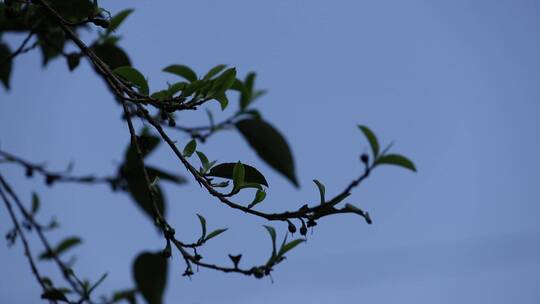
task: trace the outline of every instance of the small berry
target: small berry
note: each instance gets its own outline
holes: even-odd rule
[[[364,153],[364,154],[361,155],[361,161],[365,164],[367,164],[369,161],[369,157],[368,155]]]
[[[288,229],[291,234],[294,234],[297,230],[296,226],[290,222],[289,221]]]

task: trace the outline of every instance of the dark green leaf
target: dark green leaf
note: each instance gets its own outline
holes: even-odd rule
[[[137,257],[133,265],[133,275],[137,288],[147,302],[149,304],[159,304],[163,303],[163,295],[167,279],[167,259],[163,256],[161,252],[154,253],[144,252]]]
[[[236,123],[236,126],[243,136],[262,159],[272,167],[291,181],[294,185],[298,187],[298,182],[295,173],[294,161],[288,144],[285,139],[275,128],[265,121],[257,119],[245,119]]]
[[[224,93],[227,90],[231,88],[231,87],[234,83],[236,79],[236,70],[235,68],[231,68],[226,70],[225,70],[220,76],[216,78],[214,84],[212,88],[212,91],[217,93],[218,94]]]
[[[245,177],[245,170],[243,165],[240,161],[236,163],[233,169],[233,179],[234,187],[237,189],[241,187],[244,183]]]
[[[206,236],[207,231],[206,220],[202,215],[198,214],[197,215],[197,216],[200,222],[201,226],[202,233],[201,234],[200,240],[204,240]]]
[[[109,27],[107,28],[107,32],[109,33],[115,31],[122,23],[134,10],[132,9],[125,9],[127,10],[123,10],[110,19],[109,23]]]
[[[297,239],[283,245],[280,250],[278,254],[278,256],[283,256],[283,255],[297,246],[301,243],[305,241],[304,239]]]
[[[126,66],[131,66],[131,62],[128,56],[122,49],[111,43],[102,43],[104,44],[94,45],[92,48],[95,54],[103,61],[113,70],[119,67]]]
[[[413,162],[411,161],[407,158],[401,155],[395,154],[386,154],[388,155],[383,155],[379,158],[377,159],[376,163],[377,165],[382,164],[387,164],[399,166],[406,168],[414,172],[416,172],[416,168]]]
[[[264,176],[255,168],[249,165],[243,164],[244,170],[244,182],[249,183],[255,183],[263,185],[268,187],[268,184]],[[224,163],[213,167],[207,175],[212,176],[225,178],[233,180],[233,171],[236,164],[234,163]]]
[[[184,78],[189,81],[193,82],[197,80],[197,76],[195,72],[190,68],[188,66],[182,65],[171,65],[163,69],[163,71],[166,72],[174,74]]]
[[[325,201],[325,186],[317,180],[316,179],[312,181],[317,185],[320,195],[320,202],[322,205]]]
[[[49,61],[57,57],[62,54],[66,42],[66,38],[63,32],[60,28],[50,28],[43,31],[38,31],[37,37],[38,35],[39,46],[41,50],[42,56],[42,65],[46,66]]]
[[[78,66],[80,62],[80,58],[79,54],[75,53],[71,53],[66,56],[66,58],[69,70],[72,71]]]
[[[195,152],[197,145],[196,141],[192,139],[184,148],[183,152],[183,156],[188,158]]]
[[[112,299],[112,303],[116,303],[120,301],[125,300],[129,303],[131,304],[135,304],[136,302],[136,297],[135,297],[137,290],[135,289],[130,289],[128,290],[124,290],[118,291],[114,293]]]
[[[145,95],[149,95],[149,89],[148,84],[145,78],[139,71],[132,67],[128,66],[122,66],[124,67],[119,67],[113,70],[113,72],[136,86],[141,94]]]
[[[5,88],[8,89],[10,88],[10,78],[12,67],[11,51],[10,52],[9,46],[3,43],[0,43],[0,80]]]
[[[127,182],[127,190],[140,208],[150,217],[153,222],[154,218],[154,209],[151,195],[148,190],[141,166],[136,163],[131,163],[126,166],[126,164],[124,165],[123,174]],[[159,185],[153,185],[153,189],[156,200],[157,207],[162,215],[166,215],[166,208],[162,190]]]
[[[256,73],[252,72],[250,72],[246,77],[244,84],[245,89],[241,95],[240,100],[240,108],[243,109],[247,108],[247,107],[250,103],[252,101],[252,97],[254,88]]]
[[[160,138],[156,136],[151,135],[148,130],[149,129],[144,128],[141,133],[142,134],[138,137],[138,141],[143,157],[143,158],[150,154],[160,143]],[[135,145],[130,144],[127,149],[125,155],[125,163],[128,163],[137,165],[139,162],[137,155],[136,149]]]
[[[33,192],[32,195],[32,203],[31,214],[35,215],[39,209],[40,205],[40,200],[38,195],[36,194],[38,193]]]
[[[276,232],[274,228],[270,226],[264,225],[263,225],[270,235],[272,242],[272,246],[273,250],[272,252],[272,256],[275,256],[276,254]]]
[[[265,199],[266,195],[266,192],[263,190],[258,189],[253,200],[248,206],[248,208],[251,208],[257,204],[261,202]]]
[[[53,252],[47,252],[47,251],[43,253],[39,256],[39,259],[44,260],[53,258],[53,256],[58,256],[69,249],[81,243],[82,242],[80,238],[76,237],[65,238],[54,250],[53,248]]]
[[[367,126],[359,125],[358,127],[363,133],[366,137],[367,138],[370,145],[373,153],[373,157],[376,159],[378,157],[379,151],[379,144],[377,139],[375,135]]]
[[[227,231],[227,228],[223,229],[217,229],[208,234],[204,240],[204,242],[205,242],[217,236],[226,231]]]
[[[225,109],[229,103],[229,101],[225,93],[221,93],[223,94],[218,94],[214,97],[220,104],[221,110],[225,110]]]
[[[329,202],[330,204],[335,205],[339,203],[349,196],[351,194],[349,193],[343,193],[334,198]]]
[[[196,151],[196,153],[200,160],[202,167],[205,168],[208,166],[209,162],[208,158],[206,156],[203,152],[200,151]]]
[[[208,80],[212,78],[212,77],[216,75],[224,69],[226,68],[226,65],[221,64],[212,68],[203,78],[203,79]]]

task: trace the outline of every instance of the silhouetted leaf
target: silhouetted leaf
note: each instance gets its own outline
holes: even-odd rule
[[[281,173],[293,183],[298,188],[298,182],[295,173],[294,161],[289,146],[284,138],[275,128],[265,121],[257,119],[245,119],[236,123],[236,126],[243,136],[262,159],[277,171]]]
[[[136,294],[137,290],[135,289],[131,289],[127,290],[123,290],[115,292],[112,297],[112,303],[116,303],[120,301],[124,300],[131,304],[135,304],[136,302]]]
[[[42,293],[41,298],[42,299],[54,301],[58,301],[67,302],[69,303],[68,299],[65,296],[63,290],[52,288],[54,289],[48,289]]]
[[[80,238],[76,237],[65,238],[52,252],[43,252],[39,257],[39,259],[44,260],[53,258],[53,256],[58,256],[69,249],[81,243],[82,242]]]
[[[201,235],[200,240],[204,240],[206,236],[207,229],[206,224],[206,220],[202,215],[198,214],[197,215],[197,216],[200,222],[201,226]]]
[[[366,137],[367,138],[372,150],[374,158],[377,158],[379,151],[379,144],[377,139],[375,135],[367,126],[359,125],[358,127],[363,133]]]
[[[125,9],[118,13],[110,19],[109,23],[109,27],[107,28],[107,32],[112,32],[116,30],[122,23],[134,10],[132,9]]]
[[[50,28],[42,28],[37,34],[39,45],[42,55],[42,65],[46,66],[49,61],[57,57],[62,54],[66,42],[66,38],[63,32],[60,28],[56,27],[52,27]]]
[[[320,195],[320,202],[321,204],[325,202],[325,187],[322,183],[315,179],[315,180],[312,181],[317,185]]]
[[[197,145],[196,141],[192,139],[184,148],[183,152],[183,156],[188,158],[195,152]]]
[[[163,256],[161,252],[154,253],[144,252],[135,259],[133,266],[133,275],[138,289],[148,304],[161,304],[163,300],[163,295],[167,279],[167,259]]]
[[[243,164],[244,170],[244,182],[250,183],[254,183],[264,185],[268,187],[268,184],[264,176],[255,168],[249,165]],[[234,168],[236,164],[234,163],[225,163],[214,166],[207,175],[212,176],[225,178],[233,180],[233,174]]]
[[[208,234],[204,240],[204,242],[205,242],[217,236],[226,231],[227,231],[227,228],[222,228],[224,229],[217,229]]]
[[[119,67],[113,70],[113,72],[128,81],[135,85],[141,94],[145,95],[149,95],[149,89],[148,84],[145,78],[139,71],[132,67],[128,66],[122,66],[124,67]]]
[[[3,43],[0,43],[0,80],[5,88],[8,89],[10,88],[10,79],[12,67],[12,59],[8,58],[11,56],[11,52],[9,46]]]
[[[413,162],[411,161],[407,158],[401,155],[395,154],[386,154],[388,155],[383,155],[379,158],[377,159],[376,163],[377,165],[382,164],[387,164],[399,166],[406,168],[414,172],[416,172],[416,168]]]
[[[163,69],[163,71],[166,72],[174,74],[184,78],[189,81],[193,82],[197,80],[197,76],[195,72],[190,68],[188,66],[182,65],[171,65]]]
[[[124,176],[127,182],[127,189],[130,194],[139,207],[154,221],[154,209],[151,195],[148,190],[141,166],[135,163],[128,166],[124,166]],[[162,215],[166,215],[166,207],[162,191],[160,185],[155,185],[153,186],[157,207]]]
[[[40,200],[38,195],[36,194],[38,193],[33,192],[32,195],[32,201],[31,214],[34,215],[36,214],[39,209],[40,205]]]
[[[139,146],[142,152],[143,158],[150,154],[160,143],[160,138],[156,136],[151,135],[148,130],[149,129],[144,128],[141,133],[141,134],[138,138]],[[125,163],[138,164],[139,162],[137,155],[136,147],[130,143],[126,151],[125,156]]]
[[[131,66],[131,62],[128,56],[122,49],[115,45],[111,43],[102,43],[104,44],[94,45],[92,48],[95,54],[103,61],[113,70],[119,67],[126,66]]]
[[[52,7],[66,20],[73,22],[81,21],[91,15],[94,9],[92,1],[88,0],[72,0],[68,1],[62,0],[51,0],[47,2]]]

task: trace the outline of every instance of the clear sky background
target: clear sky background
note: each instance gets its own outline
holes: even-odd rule
[[[188,64],[201,74],[220,62],[236,66],[241,76],[252,70],[259,72],[258,86],[269,90],[269,94],[255,103],[265,117],[285,134],[293,150],[302,189],[297,190],[258,159],[236,131],[222,132],[201,147],[210,157],[222,161],[242,160],[261,169],[271,184],[262,211],[292,209],[319,198],[311,179],[324,181],[328,194],[336,193],[363,169],[357,157],[369,147],[355,124],[370,125],[384,144],[395,140],[394,150],[412,158],[420,171],[416,174],[394,167],[379,168],[348,200],[371,213],[375,224],[369,226],[359,217],[348,215],[321,220],[306,244],[295,249],[273,274],[274,282],[201,270],[191,281],[181,276],[185,265],[177,256],[171,261],[165,302],[171,303],[538,303],[540,274],[539,174],[540,54],[540,1],[335,1],[305,0],[247,1],[99,1],[113,12],[130,7],[137,9],[121,28],[122,44],[137,68],[145,73],[156,91],[175,78],[159,72],[169,64]],[[72,74],[62,59],[41,70],[38,51],[17,58],[10,92],[0,92],[0,147],[36,162],[46,161],[50,169],[62,169],[74,160],[76,173],[112,174],[121,160],[130,135],[120,117],[122,111],[86,62]],[[38,180],[27,180],[19,167],[3,165],[1,171],[28,202],[32,189],[41,194],[43,222],[55,214],[63,227],[49,236],[55,241],[69,235],[81,235],[85,243],[72,252],[78,255],[76,273],[96,281],[104,271],[110,274],[98,291],[105,292],[132,286],[131,262],[141,250],[160,250],[165,245],[147,218],[124,193],[111,193],[106,186],[57,185],[49,189]],[[205,259],[228,263],[227,253],[243,253],[245,265],[266,261],[271,246],[261,221],[229,209],[210,199],[202,189],[192,183],[182,187],[166,185],[170,221],[183,239],[197,239],[200,229],[195,213],[206,215],[210,228],[229,227],[229,231],[202,250]],[[1,245],[0,303],[38,303],[39,292],[19,243],[13,248]],[[185,170],[164,146],[149,158],[150,163],[185,175]],[[181,115],[178,123],[204,122],[205,113]],[[11,227],[5,208],[1,211],[0,230],[3,234]],[[182,133],[173,135],[182,145],[188,138]],[[44,272],[55,271],[54,265],[40,264]],[[217,104],[208,107],[223,118]],[[277,224],[281,236],[287,227]],[[14,43],[23,37],[6,37]],[[42,251],[36,241],[33,252]]]

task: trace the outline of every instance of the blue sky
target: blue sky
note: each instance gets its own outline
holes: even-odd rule
[[[99,2],[113,12],[130,7],[137,9],[121,28],[122,46],[128,51],[135,66],[149,77],[151,89],[158,90],[174,78],[159,71],[169,64],[187,64],[201,73],[220,63],[236,66],[241,76],[252,70],[259,72],[257,85],[270,91],[255,104],[267,119],[283,132],[292,146],[301,187],[298,191],[258,159],[236,132],[222,132],[202,147],[205,153],[221,161],[243,160],[260,168],[271,183],[262,211],[293,209],[319,197],[311,179],[324,181],[328,194],[336,193],[362,170],[357,156],[369,148],[355,125],[359,123],[369,125],[384,143],[395,141],[394,150],[413,158],[419,170],[417,174],[391,167],[379,168],[348,200],[371,213],[375,224],[368,226],[356,216],[338,216],[320,221],[307,243],[297,248],[273,274],[274,282],[203,270],[190,281],[181,276],[184,265],[179,258],[172,259],[166,296],[167,303],[449,303],[537,303],[540,298],[537,282],[540,278],[539,175],[540,86],[540,4],[536,1],[267,1],[116,1]],[[51,169],[64,169],[72,159],[76,173],[112,174],[122,158],[129,136],[116,103],[86,62],[72,74],[61,59],[41,70],[39,53],[35,52],[16,59],[11,92],[0,92],[0,147],[36,162],[46,162]],[[30,190],[39,191],[43,201],[42,220],[57,216],[63,227],[50,235],[54,241],[73,234],[83,236],[85,242],[77,250],[76,272],[95,281],[104,272],[110,272],[100,291],[104,292],[132,286],[130,263],[140,250],[161,250],[163,242],[147,219],[123,193],[111,194],[106,186],[59,185],[49,189],[36,180],[26,180],[20,168],[2,165],[2,172],[28,201]],[[205,214],[210,226],[231,228],[202,251],[206,259],[227,262],[226,254],[243,252],[246,265],[266,260],[271,246],[261,221],[220,206],[193,183],[183,187],[166,186],[170,221],[184,239],[196,239],[200,230],[195,213]],[[10,249],[0,245],[3,269],[10,277],[0,281],[0,303],[38,303],[39,292],[19,245]],[[164,146],[149,158],[151,164],[186,174],[184,169]],[[205,120],[204,112],[179,117],[179,123],[191,124]],[[1,212],[0,230],[6,232],[10,227],[6,211]],[[187,141],[185,134],[173,134],[181,144]],[[55,271],[53,265],[40,264],[44,272]],[[215,103],[208,108],[223,117]],[[23,37],[5,37],[15,43]],[[283,235],[287,227],[276,225]]]

